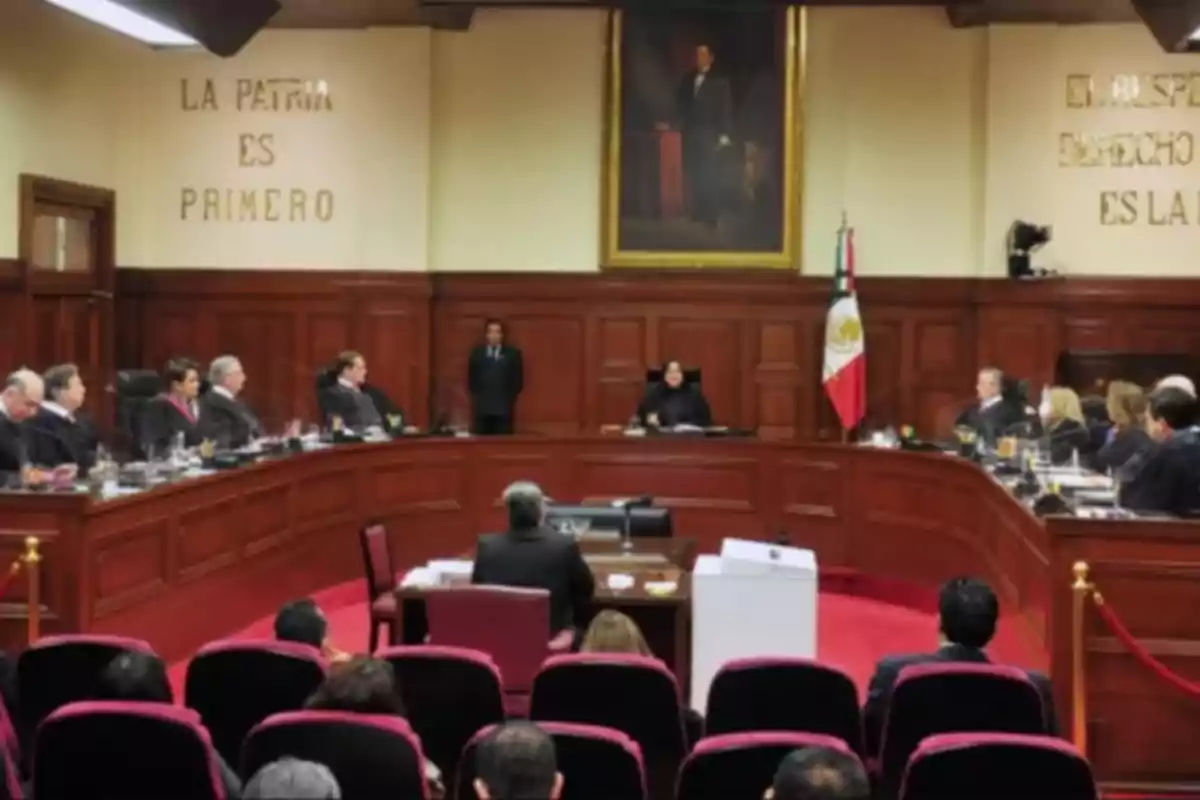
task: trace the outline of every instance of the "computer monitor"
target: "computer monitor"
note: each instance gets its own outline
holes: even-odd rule
[[[611,505],[550,505],[547,510],[547,524],[556,528],[564,521],[574,519],[587,520],[590,533],[610,532],[620,534],[625,524],[625,510]],[[658,507],[638,507],[630,510],[629,515],[630,533],[631,537],[662,538],[669,538],[674,534],[670,509]]]

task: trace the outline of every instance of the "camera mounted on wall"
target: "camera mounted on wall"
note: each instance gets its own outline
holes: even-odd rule
[[[1006,239],[1008,274],[1011,279],[1023,279],[1035,277],[1045,277],[1055,275],[1054,271],[1032,267],[1031,254],[1051,241],[1052,233],[1052,226],[1041,226],[1018,220],[1010,226]]]

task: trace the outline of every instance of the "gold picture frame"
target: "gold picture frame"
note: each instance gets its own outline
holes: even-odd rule
[[[679,249],[633,245],[623,240],[623,175],[627,163],[623,160],[625,135],[623,69],[627,11],[612,10],[609,17],[608,74],[605,102],[607,111],[602,176],[601,231],[602,235],[601,264],[602,268],[758,268],[795,269],[801,251],[802,229],[804,116],[807,60],[807,13],[804,7],[789,6],[775,11],[783,16],[782,79],[781,97],[782,125],[777,146],[782,152],[782,162],[772,174],[779,182],[775,200],[780,207],[769,219],[778,220],[778,231],[771,230],[771,236],[778,235],[778,247],[762,249],[740,249],[737,244],[719,249]],[[664,221],[643,219],[638,221],[645,227],[652,224],[667,225]],[[713,231],[719,231],[719,222],[713,222]],[[700,92],[698,77],[695,91]]]

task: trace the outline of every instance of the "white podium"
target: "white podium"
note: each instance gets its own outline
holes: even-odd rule
[[[813,658],[816,652],[817,612],[817,566],[814,552],[804,549],[726,538],[720,555],[700,555],[695,564],[692,581],[692,646],[691,707],[700,712],[704,711],[710,684],[721,666],[732,659],[771,655]]]

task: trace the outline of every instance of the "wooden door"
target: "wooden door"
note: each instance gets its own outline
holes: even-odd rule
[[[20,255],[27,295],[25,362],[40,371],[54,364],[73,363],[78,366],[87,390],[85,405],[103,431],[112,420],[111,380],[114,370],[115,194],[110,190],[24,174],[20,181]]]

